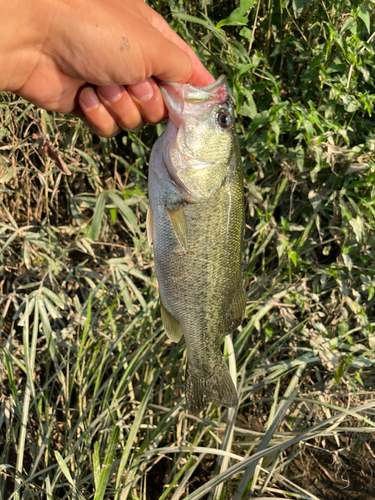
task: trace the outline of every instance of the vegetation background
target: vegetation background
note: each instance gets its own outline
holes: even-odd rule
[[[375,358],[375,246],[374,79],[375,22],[374,1],[260,0],[222,1],[202,0],[153,0],[149,2],[193,48],[215,77],[225,72],[235,104],[244,165],[247,226],[244,262],[247,307],[243,328],[223,340],[225,353],[238,388],[240,404],[236,410],[210,406],[199,418],[189,415],[184,407],[183,382],[186,356],[183,342],[170,344],[161,325],[151,248],[146,243],[147,172],[150,149],[164,126],[149,126],[136,133],[123,133],[114,139],[99,139],[73,117],[48,113],[12,95],[0,93],[0,499],[70,499],[215,500],[251,498],[374,499],[375,442],[374,362]],[[55,165],[66,163],[72,175],[65,177]]]

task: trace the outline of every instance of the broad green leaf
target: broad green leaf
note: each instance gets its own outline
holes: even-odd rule
[[[223,26],[233,26],[246,25],[248,20],[248,14],[250,13],[251,9],[255,3],[256,0],[240,0],[240,6],[233,11],[229,16],[229,17],[218,22],[216,26],[219,30]]]
[[[283,101],[270,107],[269,112],[270,117],[273,117],[279,115],[279,111],[288,106],[289,103],[287,101]],[[281,115],[282,117],[282,113],[280,113]]]
[[[357,241],[360,242],[362,241],[364,234],[364,230],[363,223],[361,217],[357,215],[356,218],[352,218],[349,222],[349,223],[352,227]]]
[[[305,6],[309,6],[312,4],[311,0],[293,0],[293,8],[295,16],[297,19],[302,13],[303,9]]]
[[[244,26],[240,31],[239,35],[245,38],[250,41],[252,36],[252,31],[248,28]]]
[[[244,94],[245,94],[247,103],[243,104],[238,112],[240,115],[247,116],[253,119],[257,114],[258,113],[257,109],[252,92],[245,89]]]
[[[370,34],[371,31],[370,26],[370,15],[367,6],[363,6],[360,11],[358,15],[361,20],[363,21],[366,27],[369,34]]]
[[[251,134],[255,133],[258,129],[262,127],[269,122],[269,115],[268,111],[263,111],[259,113],[258,113],[253,119],[248,130],[248,135],[251,136]]]

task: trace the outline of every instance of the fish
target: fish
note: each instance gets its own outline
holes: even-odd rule
[[[244,226],[243,169],[239,143],[235,128],[234,104],[229,94],[226,78],[223,74],[211,86],[195,87],[190,84],[160,83],[161,91],[169,113],[166,129],[153,145],[149,166],[149,208],[146,221],[148,242],[153,244],[155,272],[159,288],[161,317],[165,331],[171,341],[178,342],[184,335],[187,351],[187,362],[185,376],[185,393],[188,412],[197,416],[209,403],[231,407],[238,406],[238,395],[221,350],[221,336],[230,334],[241,324],[246,303],[241,270]]]

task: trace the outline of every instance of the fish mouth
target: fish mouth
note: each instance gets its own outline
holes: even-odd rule
[[[225,75],[221,75],[216,82],[204,87],[195,87],[189,84],[181,84],[166,82],[161,82],[160,87],[163,98],[169,113],[170,119],[174,122],[181,122],[177,118],[185,109],[189,105],[193,105],[188,107],[193,109],[194,105],[198,105],[201,113],[205,107],[212,109],[213,105],[224,103],[228,98],[227,80]]]

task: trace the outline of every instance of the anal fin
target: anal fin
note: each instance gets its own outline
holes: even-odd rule
[[[179,322],[167,311],[163,304],[161,298],[160,303],[161,317],[165,331],[170,340],[177,343],[181,339],[182,333],[181,327]]]
[[[171,209],[166,208],[167,214],[171,222],[172,228],[175,235],[180,244],[183,248],[186,254],[188,245],[188,230],[186,218],[185,214],[183,210],[182,206],[178,206],[178,207]]]

